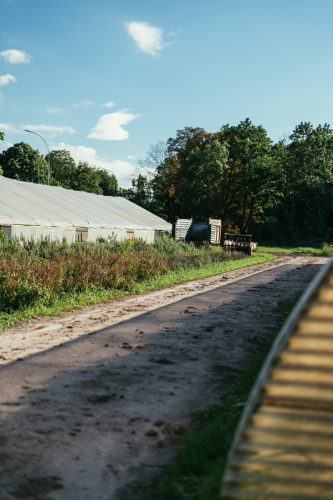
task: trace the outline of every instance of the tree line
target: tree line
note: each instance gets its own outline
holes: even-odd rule
[[[41,155],[38,150],[33,149],[29,144],[22,142],[13,145],[6,150],[0,153],[0,170],[4,176],[18,180],[37,183],[46,184],[48,177],[48,160],[50,160],[51,169],[50,176],[50,184],[70,189],[106,195],[116,195],[118,191],[118,185],[116,176],[104,169],[99,169],[85,161],[80,161],[76,163],[69,152],[65,150],[54,150],[50,152],[50,157]]]
[[[118,188],[116,177],[105,170],[98,169],[84,162],[75,163],[68,151],[51,151],[52,183],[63,187],[110,195],[123,196],[173,223],[177,217],[192,217],[196,219],[218,218],[222,220],[223,230],[251,233],[261,241],[292,242],[309,239],[333,240],[333,131],[328,124],[314,126],[308,122],[301,122],[287,139],[273,142],[264,128],[253,124],[248,118],[235,125],[225,124],[218,132],[210,133],[201,128],[186,127],[177,131],[174,137],[151,147],[145,159],[140,162],[141,172],[132,182],[132,187],[128,189]],[[0,165],[5,176],[33,182],[46,182],[47,170],[47,159],[24,143],[19,143],[0,154]]]
[[[301,122],[287,139],[274,143],[263,127],[254,125],[248,118],[235,126],[225,125],[217,132],[210,133],[201,128],[188,127],[177,131],[176,136],[152,147],[141,166],[148,172],[133,179],[133,186],[126,195],[135,202],[173,222],[178,217],[192,217],[197,219],[218,218],[222,219],[223,230],[252,234],[261,241],[290,242],[320,239],[329,241],[333,240],[333,131],[328,124],[314,126],[308,122]]]

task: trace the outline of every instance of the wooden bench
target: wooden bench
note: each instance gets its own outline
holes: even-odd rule
[[[251,241],[252,235],[248,234],[244,235],[245,234],[224,233],[224,248],[228,250],[232,250],[242,251],[248,254],[248,255],[252,255],[252,251],[256,250],[257,243]]]

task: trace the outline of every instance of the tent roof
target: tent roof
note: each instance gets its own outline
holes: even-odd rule
[[[61,187],[50,186],[19,181],[0,176],[0,225],[18,225],[77,227],[95,227],[137,229],[152,229],[170,231],[171,225],[159,217],[124,198],[99,195],[80,191],[69,190]]]

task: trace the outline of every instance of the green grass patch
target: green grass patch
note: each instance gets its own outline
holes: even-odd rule
[[[10,312],[0,312],[0,330],[13,326],[21,321],[33,318],[45,316],[55,316],[67,311],[87,305],[91,305],[126,296],[132,293],[141,293],[183,282],[194,280],[242,268],[275,259],[276,257],[267,253],[256,252],[252,257],[245,257],[245,258],[206,264],[201,267],[182,269],[171,271],[140,283],[136,283],[130,291],[126,290],[98,288],[80,292],[70,292],[57,296],[50,305],[40,304]]]
[[[333,254],[333,246],[329,244],[324,244],[320,247],[302,246],[293,247],[273,246],[258,246],[258,251],[260,252],[274,254],[303,254],[319,256],[329,256]]]
[[[146,495],[146,500],[218,500],[220,488],[228,451],[230,447],[234,433],[248,396],[250,392],[266,356],[278,331],[287,317],[298,298],[279,303],[280,317],[279,323],[260,347],[260,352],[244,371],[238,373],[233,371],[231,380],[236,380],[233,387],[228,394],[224,395],[220,402],[195,415],[192,428],[188,431],[179,447],[176,458],[167,467]],[[217,367],[220,372],[222,367]]]
[[[262,263],[276,259],[278,257],[262,252],[257,252],[250,257],[214,263],[197,268],[183,269],[167,272],[150,280],[147,280],[134,286],[134,293],[140,293],[162,287],[168,286],[179,283],[203,278],[239,269],[253,265]]]
[[[82,292],[71,292],[55,298],[51,305],[39,304],[16,311],[5,313],[7,312],[0,312],[0,331],[17,324],[25,320],[48,316],[58,316],[65,312],[71,311],[84,306],[92,305],[125,296],[130,294],[129,292],[117,290],[109,290],[102,289],[98,290],[93,290]]]

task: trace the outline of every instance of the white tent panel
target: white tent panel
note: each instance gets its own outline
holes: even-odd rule
[[[152,241],[152,230],[171,232],[171,225],[159,217],[123,198],[106,196],[83,192],[70,190],[59,187],[36,184],[19,181],[0,176],[0,225],[13,225],[13,234],[20,234],[28,237],[37,238],[44,234],[48,234],[55,239],[65,238],[71,241],[75,238],[75,228],[84,227],[89,229],[89,240],[95,241],[96,236],[107,237],[113,234],[119,239],[126,239],[128,230],[135,230],[135,238],[139,237],[138,234],[143,234],[146,240]]]

